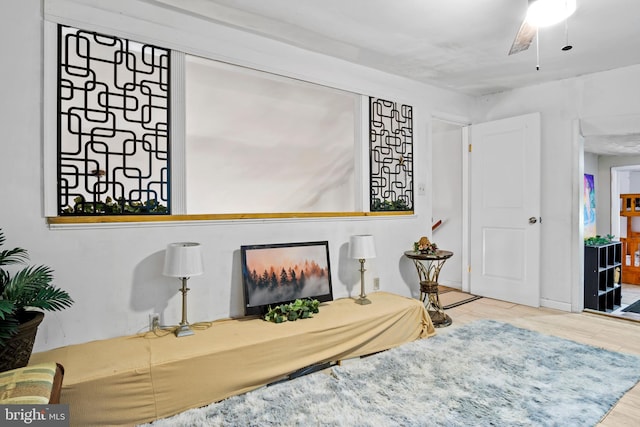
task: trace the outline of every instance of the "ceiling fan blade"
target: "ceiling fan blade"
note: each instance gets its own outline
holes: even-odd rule
[[[528,49],[531,44],[534,37],[535,37],[537,28],[529,23],[525,20],[522,24],[515,38],[508,54],[509,55],[515,54]]]

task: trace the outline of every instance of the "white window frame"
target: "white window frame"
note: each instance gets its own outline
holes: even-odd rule
[[[44,216],[49,217],[58,217],[57,159],[58,117],[57,105],[58,47],[58,24],[50,21],[45,21],[44,88]],[[186,109],[185,98],[185,53],[171,49],[171,96],[170,101],[171,139],[170,160],[171,216],[189,214],[186,209],[186,171],[185,116]],[[359,94],[360,102],[355,108],[356,126],[354,126],[354,141],[360,141],[359,148],[354,151],[355,162],[356,192],[354,196],[356,212],[364,212],[368,207],[368,193],[363,187],[369,184],[363,174],[368,154],[368,145],[363,143],[362,139],[367,133],[368,121],[362,117],[364,111],[368,116],[368,97]],[[129,218],[135,222],[135,217]]]
[[[355,151],[356,201],[361,205],[357,212],[346,213],[348,218],[366,220],[368,216],[398,218],[398,214],[413,217],[415,212],[370,212],[369,163],[369,97],[356,88],[323,80],[322,72],[301,72],[294,65],[290,70],[284,71],[252,44],[253,40],[234,40],[239,43],[228,47],[225,41],[232,30],[207,24],[207,31],[218,37],[221,43],[211,43],[211,37],[201,37],[202,31],[189,31],[170,25],[170,12],[162,11],[148,4],[123,0],[115,0],[108,5],[92,4],[87,0],[44,0],[44,29],[43,168],[44,172],[43,195],[44,217],[58,218],[57,157],[57,25],[62,24],[155,45],[171,50],[171,80],[172,84],[171,103],[171,215],[159,215],[156,224],[190,220],[186,214],[185,173],[184,115],[185,111],[184,90],[184,54],[190,54],[304,81],[319,85],[359,94],[361,102],[355,113],[361,120],[354,130],[356,141],[360,141],[360,149]],[[332,215],[304,216],[320,220],[331,220]],[[136,216],[128,216],[119,223],[136,223]],[[153,19],[148,19],[150,8],[156,12]],[[271,216],[255,219],[262,222]],[[194,26],[204,24],[195,19]],[[127,9],[127,14],[119,13],[123,8]],[[276,43],[265,39],[264,44]],[[290,218],[292,222],[301,218]]]

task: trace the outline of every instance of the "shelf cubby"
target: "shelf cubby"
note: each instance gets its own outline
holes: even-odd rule
[[[584,307],[595,310],[606,312],[610,312],[620,307],[621,301],[621,268],[622,244],[619,242],[611,242],[613,243],[597,246],[585,246],[584,275]]]

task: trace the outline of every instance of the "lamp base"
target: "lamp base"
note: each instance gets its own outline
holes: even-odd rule
[[[366,271],[364,268],[365,259],[359,259],[360,264],[361,286],[361,290],[360,294],[359,299],[355,301],[356,303],[360,305],[364,305],[371,304],[371,301],[366,298],[364,280],[364,272]]]
[[[175,334],[177,337],[181,337],[185,336],[194,335],[194,331],[189,327],[189,324],[182,324],[176,329]]]
[[[359,299],[355,300],[356,303],[360,305],[364,305],[371,304],[371,301],[365,297],[360,297]]]

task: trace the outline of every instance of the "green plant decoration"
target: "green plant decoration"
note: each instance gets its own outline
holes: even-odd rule
[[[614,235],[608,234],[604,237],[598,235],[584,239],[584,244],[587,246],[600,246],[612,243],[612,242],[615,237]]]
[[[104,214],[109,215],[132,214],[163,214],[168,213],[168,209],[153,198],[143,203],[136,201],[130,202],[122,198],[120,198],[114,201],[111,197],[107,197],[105,202],[99,201],[95,203],[90,202],[86,202],[82,196],[74,197],[74,206],[67,206],[62,209],[62,215],[93,214]]]
[[[264,315],[264,320],[276,323],[281,323],[287,321],[294,321],[300,319],[304,319],[314,317],[311,315],[319,312],[319,301],[314,299],[297,299],[293,302],[279,305],[273,308],[269,307],[269,311]]]
[[[0,347],[6,345],[6,340],[17,333],[19,324],[26,318],[26,313],[29,308],[51,311],[61,310],[72,305],[73,301],[68,293],[55,287],[50,284],[53,278],[53,270],[46,266],[27,266],[13,274],[3,268],[3,266],[25,264],[29,258],[27,250],[20,248],[0,250]],[[0,247],[4,244],[5,240],[4,234],[0,228]]]
[[[407,211],[411,210],[407,204],[406,201],[401,199],[392,201],[386,200],[382,200],[378,198],[374,198],[372,206],[372,211]]]

